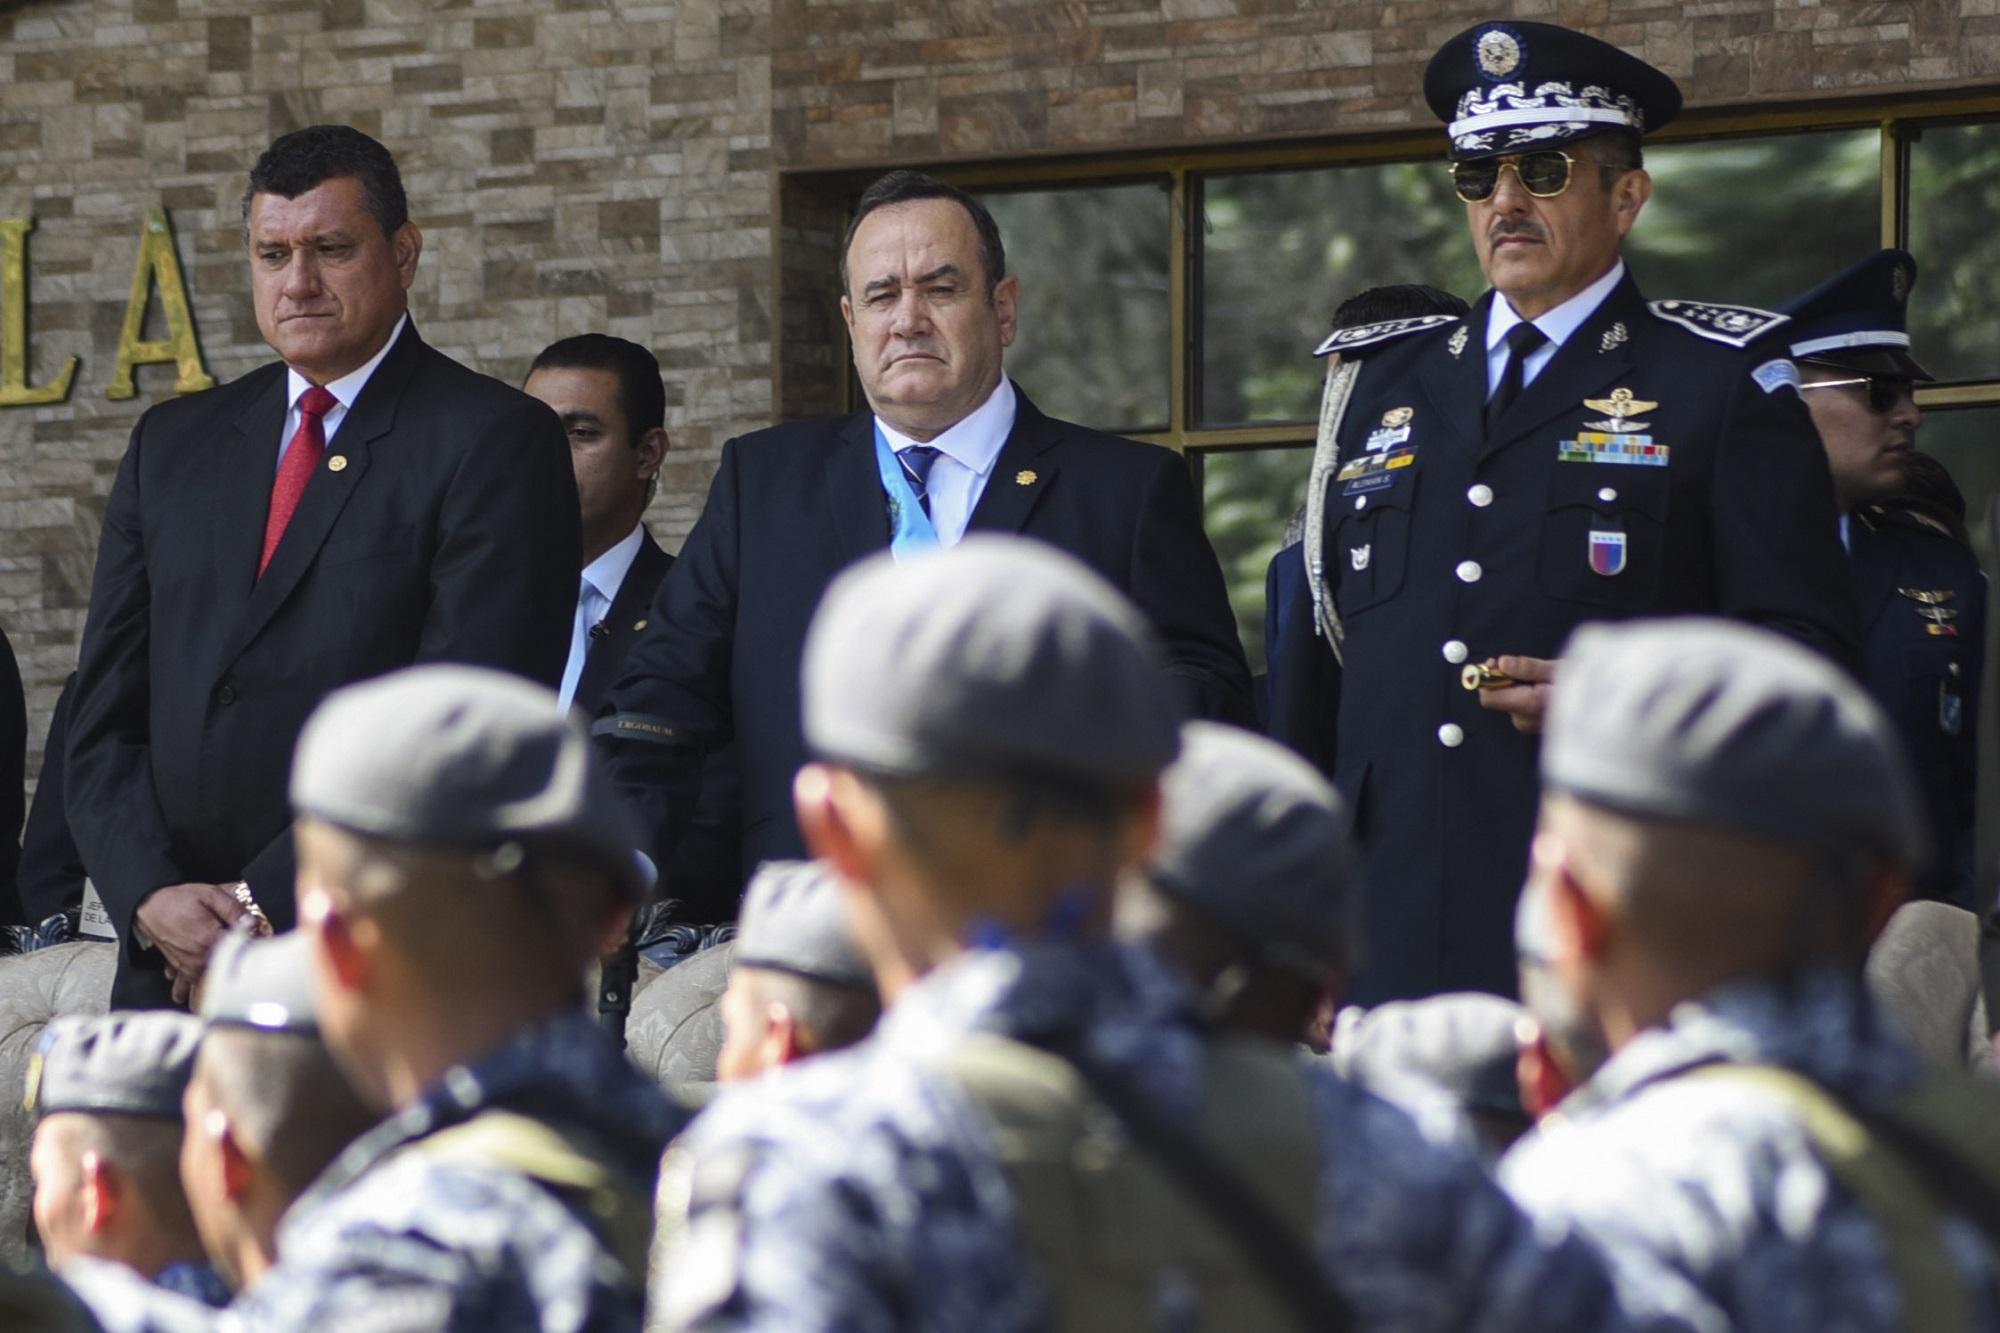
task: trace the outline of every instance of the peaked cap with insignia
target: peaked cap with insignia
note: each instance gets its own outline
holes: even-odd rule
[[[1425,70],[1424,93],[1432,112],[1447,123],[1452,157],[1461,160],[1556,147],[1590,135],[1621,128],[1641,137],[1666,125],[1681,110],[1681,92],[1669,76],[1617,47],[1584,33],[1551,24],[1509,21],[1481,23],[1458,34],[1438,50]]]
[[[1789,356],[1798,361],[1929,381],[1934,377],[1911,355],[1906,306],[1917,277],[1917,263],[1907,251],[1884,248],[1783,306],[1791,321],[1787,334]]]

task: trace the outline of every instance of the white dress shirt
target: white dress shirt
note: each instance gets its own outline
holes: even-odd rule
[[[1522,388],[1526,387],[1550,361],[1561,346],[1598,308],[1624,276],[1625,268],[1621,258],[1610,271],[1577,294],[1531,321],[1549,340],[1529,355],[1523,363]],[[1488,399],[1497,390],[1505,368],[1508,351],[1505,341],[1506,334],[1523,321],[1505,297],[1497,295],[1490,308],[1486,340],[1488,371]]]
[[[896,453],[922,442],[940,451],[926,482],[931,519],[941,546],[950,548],[960,541],[1014,424],[1018,402],[1010,381],[1003,375],[994,391],[971,413],[930,441],[914,441],[877,417],[877,424]]]
[[[337,431],[368,381],[400,336],[408,320],[407,311],[397,322],[387,340],[369,360],[356,370],[324,386],[338,400],[322,419],[323,442],[330,448]],[[278,446],[277,462],[273,464],[275,472],[299,426],[301,414],[298,409],[298,400],[312,383],[296,370],[288,367],[288,405]]]
[[[590,631],[606,618],[643,542],[643,524],[639,524],[618,543],[598,557],[582,570],[569,654],[559,690],[560,705],[566,711],[573,701],[590,650]]]

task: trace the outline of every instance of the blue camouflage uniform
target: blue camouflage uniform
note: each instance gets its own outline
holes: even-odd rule
[[[63,1263],[59,1277],[73,1291],[107,1333],[199,1333],[215,1327],[220,1314],[213,1303],[201,1295],[151,1281],[123,1263],[78,1256]],[[173,1266],[168,1272],[200,1268],[214,1277],[213,1269],[191,1264]]]
[[[1685,1077],[1691,1071],[1723,1062],[1772,1064],[1808,1077],[1850,1106],[1882,1108],[1915,1086],[1922,1076],[1917,1058],[1873,1010],[1857,982],[1822,972],[1794,985],[1773,981],[1740,982],[1675,1008],[1668,1023],[1635,1038],[1501,1162],[1501,1182],[1538,1218],[1574,1224],[1606,1248],[1628,1306],[1665,1312],[1707,1330],[1888,1330],[1909,1327],[1877,1221],[1833,1181],[1794,1114],[1766,1093],[1724,1078]],[[2000,1329],[2000,1275],[1977,1230],[1954,1218],[1945,1232],[1953,1266],[1970,1286],[1975,1329]]]
[[[642,1078],[580,1012],[524,1030],[479,1062],[450,1070],[423,1098],[350,1146],[288,1213],[278,1235],[279,1263],[232,1307],[232,1319],[248,1329],[317,1329],[361,1320],[369,1329],[484,1330],[614,1330],[640,1327],[644,1292],[628,1280],[597,1233],[550,1190],[513,1170],[455,1159],[447,1162],[408,1148],[489,1108],[500,1108],[584,1134],[650,1196],[660,1154],[681,1120],[660,1091]]]
[[[1050,1297],[1029,1259],[1007,1178],[981,1113],[956,1086],[925,1066],[977,1030],[1046,1045],[1076,1042],[1172,1119],[1186,1124],[1200,1103],[1201,1038],[1186,990],[1147,954],[1099,940],[971,952],[931,974],[902,996],[868,1041],[729,1092],[698,1119],[669,1162],[652,1326],[665,1328],[1038,1329],[1050,1324]],[[1575,1239],[1547,1242],[1468,1159],[1435,1148],[1399,1110],[1329,1074],[1309,1075],[1322,1164],[1313,1250],[1366,1329],[1589,1329],[1617,1322],[1599,1259]],[[674,1231],[673,1199],[688,1209],[684,1228]]]

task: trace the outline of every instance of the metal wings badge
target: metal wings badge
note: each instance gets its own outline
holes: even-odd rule
[[[1659,403],[1637,399],[1629,388],[1620,387],[1614,390],[1608,398],[1584,400],[1584,406],[1589,410],[1606,414],[1606,419],[1586,422],[1583,429],[1622,434],[1641,432],[1649,429],[1651,423],[1636,418],[1657,408]]]

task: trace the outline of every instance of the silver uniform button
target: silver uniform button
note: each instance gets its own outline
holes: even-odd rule
[[[1456,568],[1456,575],[1461,581],[1469,584],[1478,582],[1483,576],[1483,569],[1477,561],[1467,560],[1460,563]]]
[[[1463,744],[1464,736],[1463,729],[1457,724],[1453,723],[1444,723],[1437,730],[1437,737],[1440,743],[1447,748],[1456,748]]]
[[[1361,495],[1356,497],[1354,504],[1354,510],[1359,511],[1365,509],[1367,502],[1367,495]]]
[[[1489,506],[1493,502],[1494,493],[1490,486],[1483,483],[1476,483],[1467,490],[1467,498],[1473,506],[1483,508]]]
[[[1615,502],[1619,496],[1615,488],[1606,486],[1597,491],[1597,497],[1601,502],[1608,503]]]
[[[1442,646],[1442,655],[1447,662],[1456,665],[1462,664],[1467,660],[1469,653],[1467,645],[1461,641],[1454,639],[1445,642]]]

